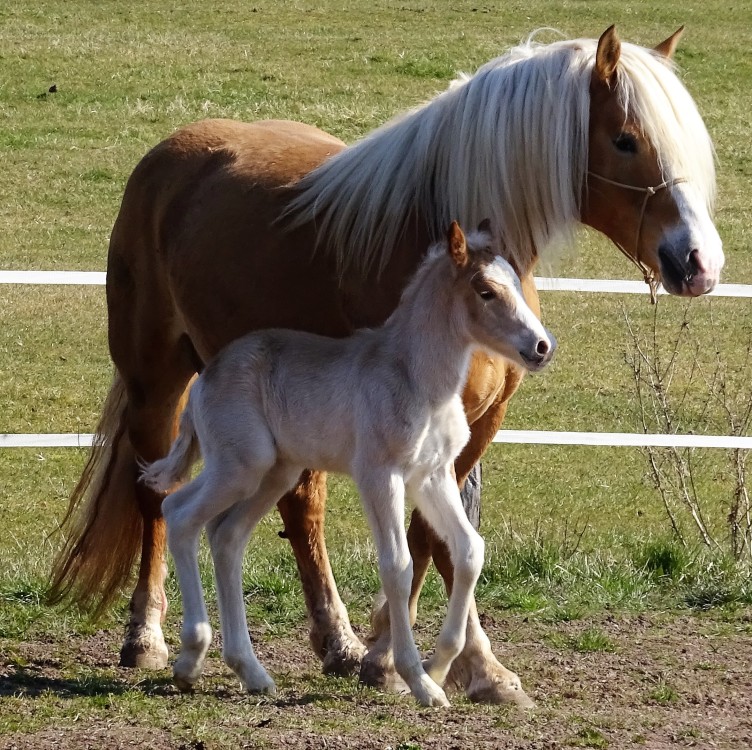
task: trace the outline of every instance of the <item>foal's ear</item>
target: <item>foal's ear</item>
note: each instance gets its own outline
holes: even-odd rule
[[[684,31],[684,25],[682,25],[672,35],[662,42],[654,47],[654,51],[667,59],[672,59],[679,41]]]
[[[448,247],[448,252],[454,263],[459,269],[463,269],[468,264],[468,258],[466,240],[461,228],[457,222],[453,221],[449,228],[447,235]]]
[[[621,51],[621,43],[615,29],[615,25],[612,25],[603,33],[599,39],[597,47],[594,71],[593,75],[595,79],[603,83],[610,89],[616,82],[616,73]]]

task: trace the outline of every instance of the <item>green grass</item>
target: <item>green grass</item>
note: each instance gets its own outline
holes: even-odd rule
[[[470,71],[539,27],[553,26],[570,36],[596,36],[615,20],[624,39],[652,45],[686,23],[676,62],[716,142],[719,175],[718,226],[725,244],[727,282],[752,283],[748,198],[752,159],[747,116],[752,107],[752,29],[745,4],[630,2],[571,0],[563,3],[509,2],[486,7],[470,1],[366,4],[360,0],[239,3],[235,0],[185,4],[37,0],[0,6],[0,264],[7,269],[105,270],[108,238],[127,176],[144,153],[176,127],[201,117],[291,118],[312,123],[350,141],[440,91],[458,70]],[[548,623],[566,623],[609,610],[711,610],[720,618],[752,603],[748,571],[707,550],[679,547],[671,537],[663,508],[648,481],[645,461],[639,450],[515,445],[491,447],[485,460],[482,532],[487,540],[487,563],[478,588],[479,609],[493,616],[514,613]],[[104,295],[100,287],[0,287],[0,432],[89,432],[94,429],[112,372],[107,352]],[[508,412],[507,428],[630,432],[639,429],[633,386],[623,359],[630,346],[623,315],[645,330],[653,316],[645,298],[549,293],[542,298],[544,318],[561,343],[557,358],[546,375],[527,379]],[[0,520],[0,634],[5,658],[13,660],[13,643],[91,637],[99,627],[119,629],[125,615],[125,600],[98,626],[72,611],[50,611],[43,602],[47,571],[59,540],[53,533],[85,458],[83,450],[0,450]],[[165,683],[125,684],[111,672],[71,665],[70,685],[47,685],[29,671],[28,690],[41,686],[32,718],[19,709],[25,696],[0,697],[0,735],[22,726],[26,732],[82,711],[99,718],[129,722]],[[250,619],[264,640],[300,629],[306,615],[290,547],[278,539],[279,519],[271,515],[262,524],[246,562],[245,587]],[[345,479],[332,481],[326,530],[335,572],[356,626],[366,628],[371,599],[378,587],[373,551],[352,486]],[[731,365],[741,360],[752,331],[752,308],[742,300],[706,299],[691,303],[691,337],[711,359],[717,349]],[[634,277],[634,269],[604,240],[584,230],[577,247],[540,273],[605,278]],[[698,483],[714,529],[721,533],[732,479],[722,451],[697,451]],[[181,702],[177,735],[188,744],[209,736],[232,745],[233,729],[207,729],[217,708],[205,695]],[[421,622],[435,624],[444,602],[443,586],[432,572],[421,603]],[[660,299],[660,333],[669,341],[683,319],[685,302]],[[561,645],[577,651],[609,651],[609,637],[596,627]],[[311,676],[311,692],[326,696],[338,691],[383,702],[388,726],[392,702]],[[571,736],[573,746],[605,747],[601,731],[586,727]],[[261,718],[248,701],[233,706],[250,727]],[[167,705],[150,706],[154,726],[170,725]],[[700,427],[709,433],[727,431],[715,412]],[[671,703],[670,686],[657,686],[647,700]],[[419,747],[406,724],[399,747]],[[213,596],[211,574],[203,556],[205,583]],[[348,732],[358,719],[337,717]],[[177,586],[170,576],[169,595],[177,603]],[[167,636],[176,642],[176,615]]]

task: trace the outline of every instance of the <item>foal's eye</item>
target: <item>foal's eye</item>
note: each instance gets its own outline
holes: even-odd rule
[[[624,153],[628,153],[633,154],[637,152],[638,148],[637,140],[632,134],[626,133],[621,133],[612,141],[616,149]]]
[[[493,291],[488,289],[483,290],[479,291],[479,295],[482,299],[486,301],[494,299],[496,295]]]

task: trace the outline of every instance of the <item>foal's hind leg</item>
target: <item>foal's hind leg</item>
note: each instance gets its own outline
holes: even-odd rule
[[[251,693],[273,693],[275,688],[274,682],[256,657],[249,635],[242,586],[242,569],[243,555],[250,536],[259,521],[274,505],[280,496],[294,485],[300,474],[300,467],[276,465],[265,477],[255,495],[238,503],[208,524],[207,529],[214,564],[217,593],[223,637],[223,659],[239,678],[244,690]]]
[[[310,639],[315,652],[323,661],[323,671],[329,674],[346,675],[358,671],[366,649],[352,630],[346,610],[339,596],[329,561],[324,536],[325,504],[326,500],[326,473],[306,470],[302,474],[296,487],[279,501],[278,508],[284,523],[284,535],[289,540],[295,555],[302,584],[308,613],[311,619]]]

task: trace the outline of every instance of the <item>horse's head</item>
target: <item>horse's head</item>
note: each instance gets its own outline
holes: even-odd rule
[[[650,52],[621,43],[612,25],[599,39],[590,84],[589,151],[587,179],[582,199],[582,220],[605,234],[645,272],[646,281],[660,281],[669,293],[691,297],[709,292],[717,284],[724,259],[721,241],[710,215],[715,188],[713,147],[694,103],[671,69],[671,60],[682,28]]]
[[[489,225],[484,221],[477,231],[465,236],[457,223],[453,221],[448,232],[448,252],[456,271],[459,282],[464,286],[469,331],[475,343],[506,358],[532,372],[542,369],[551,361],[557,342],[535,315],[523,297],[519,278],[511,265],[494,251]]]

